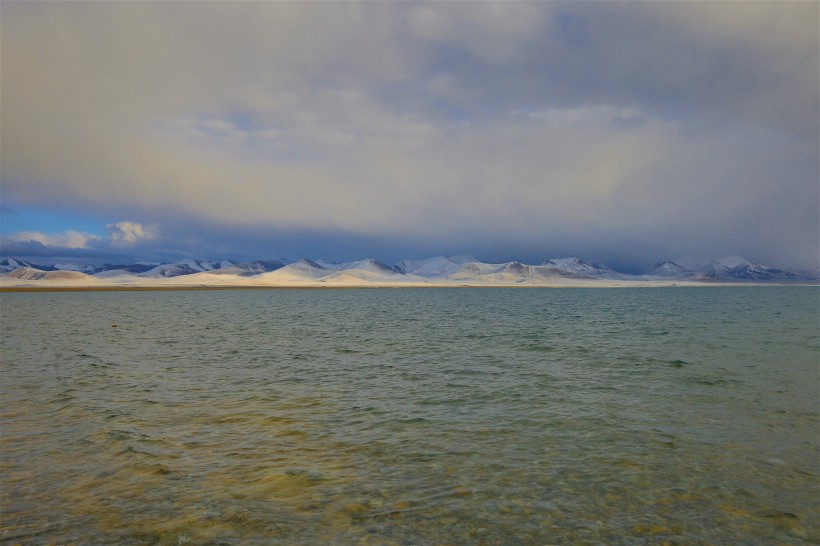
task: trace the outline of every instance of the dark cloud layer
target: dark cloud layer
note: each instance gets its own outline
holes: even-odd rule
[[[818,5],[812,2],[328,3],[11,3],[3,4],[1,121],[3,209],[30,206],[100,211],[129,222],[99,241],[79,233],[29,234],[53,250],[63,240],[90,252],[149,256],[266,257],[311,255],[345,259],[373,256],[388,260],[444,253],[469,253],[485,259],[537,259],[575,253],[634,270],[663,257],[705,259],[732,253],[780,266],[816,266],[819,245],[818,123],[820,115]],[[27,234],[3,233],[3,254],[19,249]]]

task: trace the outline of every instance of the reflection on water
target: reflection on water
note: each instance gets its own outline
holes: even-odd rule
[[[2,445],[2,540],[10,543],[183,544],[633,544],[691,543],[798,544],[820,541],[818,507],[818,313],[816,288],[557,290],[502,289],[2,294]]]

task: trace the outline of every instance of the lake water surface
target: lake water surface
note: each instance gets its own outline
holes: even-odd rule
[[[708,287],[659,289],[422,289],[7,293],[0,295],[2,370],[0,378],[0,524],[0,542],[34,544],[786,544],[820,543],[820,396],[820,291],[815,287]]]

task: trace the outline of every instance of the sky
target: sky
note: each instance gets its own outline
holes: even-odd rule
[[[319,258],[349,260],[371,257],[385,261],[468,254],[483,260],[540,263],[551,257],[576,255],[627,270],[641,270],[666,257],[695,264],[731,254],[780,268],[817,269],[820,251],[820,76],[819,3],[811,1],[617,2],[28,2],[5,0],[0,15],[0,254],[44,263],[142,260]]]

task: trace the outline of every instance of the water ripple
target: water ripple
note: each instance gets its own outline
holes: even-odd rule
[[[712,288],[696,290],[561,290],[499,289],[2,294],[2,378],[0,382],[2,541],[14,543],[175,544],[578,544],[734,543],[755,544],[820,542],[817,349],[820,345],[816,288]]]

